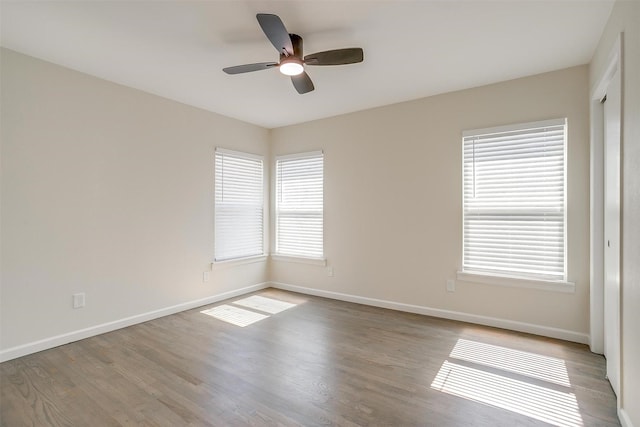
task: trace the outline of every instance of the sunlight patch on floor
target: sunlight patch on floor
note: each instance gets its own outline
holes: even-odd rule
[[[431,388],[450,394],[515,412],[553,425],[565,427],[575,427],[583,425],[575,395],[569,392],[561,391],[533,384],[485,371],[445,361],[432,384]]]
[[[206,310],[200,312],[220,320],[233,324],[237,326],[244,327],[269,317],[270,316],[266,315],[225,304]]]
[[[276,314],[288,309],[296,306],[296,304],[290,303],[283,301],[265,297],[258,295],[254,295],[234,302],[232,304],[272,314]]]
[[[483,343],[463,339],[459,339],[449,357],[468,361],[492,367],[565,386],[570,387],[569,379],[564,360],[560,359]]]
[[[459,339],[450,354],[448,360],[444,361],[431,385],[432,389],[495,407],[500,408],[560,427],[582,427],[583,423],[576,397],[572,389],[564,360],[536,354],[468,340]]]
[[[260,321],[286,310],[297,306],[298,304],[291,303],[258,295],[254,295],[246,298],[201,311],[201,313],[240,327],[244,327]]]

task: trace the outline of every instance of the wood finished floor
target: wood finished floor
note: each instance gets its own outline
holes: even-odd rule
[[[246,327],[239,327],[200,313],[203,309],[242,300],[245,296],[115,331],[0,364],[0,424],[4,426],[262,426],[329,425],[352,426],[618,426],[614,395],[604,377],[605,361],[582,345],[501,330],[269,289],[255,294],[298,305]]]

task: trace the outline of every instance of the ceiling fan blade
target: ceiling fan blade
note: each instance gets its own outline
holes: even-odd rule
[[[295,76],[291,76],[291,80],[295,88],[299,94],[304,94],[314,90],[314,85],[308,74],[305,71],[300,74]]]
[[[231,75],[256,71],[263,70],[279,66],[277,62],[264,62],[260,63],[247,64],[223,68],[224,72]]]
[[[345,49],[339,49],[320,52],[307,55],[303,58],[306,65],[339,65],[363,62],[363,50],[360,48],[347,48]]]
[[[290,36],[283,23],[277,15],[271,14],[257,14],[256,17],[264,33],[281,55],[286,51],[288,55],[292,55],[294,52]]]

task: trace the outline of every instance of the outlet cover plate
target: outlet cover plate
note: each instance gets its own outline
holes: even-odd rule
[[[451,279],[447,279],[446,284],[446,288],[447,292],[455,292],[455,280]]]
[[[85,293],[77,293],[72,295],[73,304],[73,308],[76,309],[83,308],[85,305]]]

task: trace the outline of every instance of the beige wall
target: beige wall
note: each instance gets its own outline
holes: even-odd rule
[[[264,129],[118,85],[7,50],[1,50],[2,129],[1,186],[2,269],[0,350],[214,295],[267,281],[265,262],[214,270],[210,282],[202,284],[203,272],[209,270],[213,254],[213,156],[215,145],[262,154],[268,153],[268,131]],[[77,292],[86,292],[86,308],[75,310],[71,308],[71,295]]]
[[[2,50],[2,306],[0,350],[271,280],[281,283],[540,326],[580,336],[588,335],[588,69],[584,66],[269,131],[111,83],[12,52]],[[461,261],[461,131],[559,117],[569,118],[569,279],[577,284],[575,294],[457,282],[456,293],[445,292],[445,279],[454,278]],[[212,156],[215,146],[274,155],[321,149],[325,152],[325,253],[336,275],[329,278],[322,266],[273,261],[268,272],[263,262],[213,270],[211,283],[202,284],[202,272],[208,270],[213,251]],[[87,308],[72,310],[71,293],[87,292]]]
[[[612,12],[591,64],[590,71],[590,84],[594,86],[604,71],[613,45],[618,35],[623,31],[623,67],[622,168],[622,260],[621,283],[622,290],[621,305],[622,326],[621,330],[622,352],[621,377],[621,405],[629,421],[635,426],[640,426],[640,342],[640,262],[640,182],[640,174],[638,170],[640,163],[640,1],[616,1]]]
[[[271,262],[271,279],[276,282],[316,289],[501,319],[563,330],[587,337],[589,324],[589,136],[588,67],[582,66],[564,70],[298,125],[272,130],[272,154],[277,155],[321,149],[325,154],[325,255],[336,276],[328,277],[324,267],[277,261]],[[455,293],[446,293],[445,280],[454,278],[461,264],[461,134],[463,130],[548,119],[568,117],[568,277],[577,284],[575,294],[487,285],[458,281]]]

